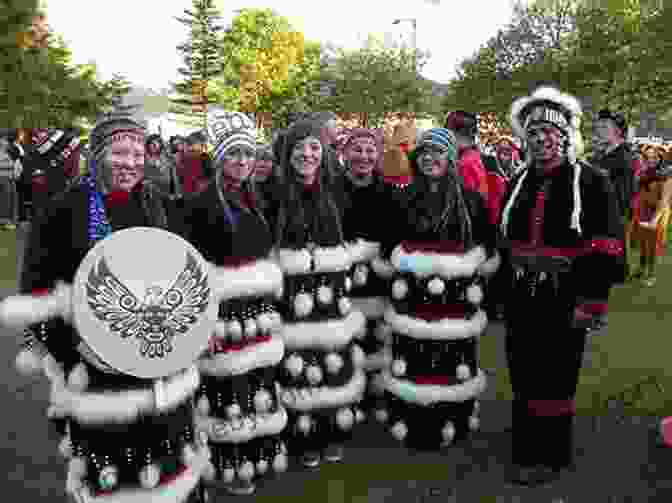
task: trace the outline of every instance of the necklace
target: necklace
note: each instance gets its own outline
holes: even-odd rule
[[[112,233],[112,229],[105,207],[102,195],[96,186],[95,177],[89,176],[82,179],[82,187],[88,192],[88,231],[89,245],[92,246]]]

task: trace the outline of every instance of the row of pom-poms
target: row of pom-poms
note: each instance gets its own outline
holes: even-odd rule
[[[216,322],[214,332],[215,336],[231,340],[233,342],[241,342],[243,338],[252,339],[259,335],[269,334],[280,329],[282,325],[282,319],[279,313],[275,312],[263,313],[255,318],[246,318],[243,322],[236,320]]]
[[[408,433],[408,427],[404,421],[398,420],[390,428],[390,432],[395,439],[399,441],[404,441]],[[451,421],[446,421],[441,432],[443,442],[442,445],[449,445],[454,440],[456,433],[455,424]],[[475,402],[473,412],[468,421],[468,426],[470,431],[477,431],[480,426],[480,421],[477,416],[480,406],[479,402]],[[390,418],[389,412],[385,409],[377,409],[374,414],[377,421],[383,423],[387,423]]]
[[[392,295],[393,299],[399,301],[404,299],[408,295],[409,287],[408,282],[404,279],[400,278],[395,280],[392,285]],[[481,287],[477,284],[470,284],[466,290],[466,298],[469,303],[476,306],[482,302],[483,298],[483,292]],[[430,294],[436,296],[443,294],[445,292],[446,286],[445,281],[439,277],[435,277],[430,280],[427,285],[427,289]]]
[[[354,425],[362,423],[366,417],[363,411],[356,407],[343,407],[338,410],[335,416],[335,423],[341,431],[348,431],[353,428]],[[309,414],[303,414],[297,417],[295,427],[296,432],[304,435],[308,435],[315,430],[317,423],[315,419]]]
[[[226,483],[230,483],[237,479],[244,481],[251,481],[257,475],[262,475],[268,472],[269,467],[272,467],[273,471],[277,473],[281,473],[286,471],[288,467],[288,458],[287,449],[284,443],[280,443],[272,460],[263,458],[254,463],[248,460],[243,461],[237,468],[232,467],[225,459],[221,459],[218,467],[221,474],[222,481]]]

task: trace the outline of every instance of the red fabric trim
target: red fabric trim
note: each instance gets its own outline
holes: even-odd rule
[[[601,302],[587,302],[582,304],[577,307],[579,309],[584,313],[591,315],[602,315],[608,313],[608,304]]]
[[[588,246],[593,252],[605,254],[615,256],[622,256],[624,253],[624,244],[621,240],[613,239],[594,239],[589,242]]]
[[[48,181],[46,175],[37,175],[32,177],[32,190],[39,193],[44,192],[48,189]]]
[[[553,417],[571,415],[575,415],[576,411],[574,399],[570,399],[566,400],[527,400],[527,407],[529,415],[541,417]]]
[[[49,294],[51,290],[47,288],[39,288],[31,290],[31,294],[33,296],[44,296],[49,295]]]
[[[239,351],[271,340],[271,336],[267,335],[263,336],[258,336],[251,340],[246,340],[239,343],[230,343],[221,337],[214,336],[210,338],[209,347],[210,352],[214,354],[222,354]]]
[[[183,476],[189,468],[181,463],[173,474],[162,474],[160,477],[160,481],[156,488],[175,482],[179,478]],[[101,490],[94,491],[94,497],[103,496],[108,496],[113,494],[118,491],[118,489],[114,489],[109,491]]]
[[[122,206],[126,204],[130,201],[130,192],[121,190],[109,192],[105,198],[105,203],[107,207],[117,207]]]
[[[443,319],[461,319],[467,317],[467,304],[424,304],[416,308],[412,314],[414,316],[425,321],[437,321]]]
[[[540,246],[536,246],[530,243],[512,242],[512,254],[520,256],[555,256],[573,258],[596,253],[605,254],[613,256],[619,256],[623,255],[624,251],[623,243],[618,240],[590,240],[582,246],[573,248],[567,248]]]
[[[453,378],[446,376],[417,376],[410,379],[413,382],[418,385],[450,385],[454,380]]]
[[[383,179],[384,183],[392,185],[407,185],[411,183],[412,179],[412,175],[399,175],[397,176],[384,176]]]
[[[539,190],[536,195],[536,202],[530,216],[530,240],[532,245],[537,246],[543,242],[543,230],[545,211],[545,194],[543,190]]]
[[[246,266],[251,264],[259,260],[257,257],[243,256],[228,256],[219,260],[217,265],[220,266],[230,268],[238,268]]]
[[[446,241],[418,242],[402,241],[400,244],[401,248],[407,253],[421,252],[451,254],[458,253],[462,254],[465,253],[465,248],[464,244],[456,241]]]

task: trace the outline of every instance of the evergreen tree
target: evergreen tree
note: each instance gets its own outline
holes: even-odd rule
[[[192,0],[192,8],[184,10],[185,17],[175,18],[189,30],[187,42],[178,46],[177,51],[183,55],[184,66],[177,71],[184,77],[182,81],[172,85],[179,96],[172,100],[174,113],[192,116],[200,116],[204,128],[207,127],[207,105],[217,102],[209,89],[215,77],[221,73],[223,60],[218,47],[218,34],[222,27],[216,23],[221,19],[218,10],[214,5],[214,0]]]

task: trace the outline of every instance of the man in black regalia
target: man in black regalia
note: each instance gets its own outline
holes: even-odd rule
[[[507,324],[506,349],[514,398],[512,426],[513,480],[525,484],[544,483],[558,476],[573,460],[572,432],[575,409],[574,399],[588,330],[595,317],[606,315],[609,288],[615,282],[622,280],[624,271],[623,220],[616,194],[607,176],[575,158],[581,144],[579,131],[581,107],[577,100],[553,88],[545,87],[513,103],[511,110],[511,120],[514,133],[525,140],[529,149],[528,166],[510,187],[502,213],[501,224],[512,288],[505,311]]]

